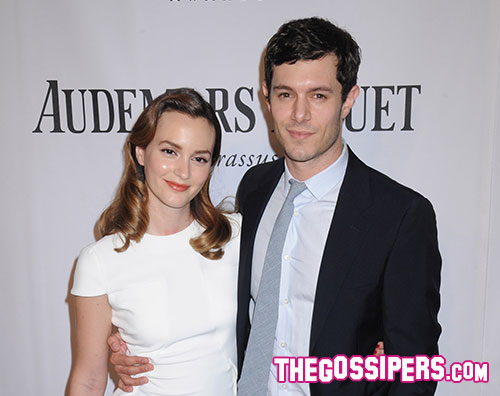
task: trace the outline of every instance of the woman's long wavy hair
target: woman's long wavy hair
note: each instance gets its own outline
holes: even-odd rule
[[[96,224],[95,230],[98,238],[116,233],[120,234],[124,242],[123,246],[115,249],[118,253],[128,249],[131,241],[139,242],[145,233],[149,225],[148,202],[148,192],[145,180],[144,167],[139,164],[136,158],[136,147],[145,148],[154,138],[158,122],[162,114],[166,112],[178,112],[195,118],[200,117],[206,119],[213,127],[215,131],[215,142],[211,160],[212,171],[220,155],[221,143],[221,128],[213,109],[195,90],[188,88],[180,88],[168,91],[151,102],[140,115],[127,139],[124,147],[125,167],[114,200],[103,212]],[[220,209],[214,207],[209,196],[209,185],[212,172],[210,172],[209,177],[198,194],[190,202],[191,215],[206,229],[201,235],[190,240],[191,246],[204,257],[214,260],[221,258],[224,254],[223,247],[231,239],[231,224]]]

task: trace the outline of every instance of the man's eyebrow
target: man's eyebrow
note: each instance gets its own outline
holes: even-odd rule
[[[309,89],[309,92],[319,92],[317,91],[326,92],[333,92],[332,88],[328,86],[320,86]],[[290,87],[286,85],[276,85],[278,86],[273,86],[273,90],[285,90],[292,91],[294,90]]]
[[[330,87],[326,86],[318,86],[320,87],[316,87],[310,90],[310,92],[319,92],[317,91],[326,92],[333,92],[333,91]]]
[[[286,85],[277,85],[272,87],[274,91],[275,90],[292,90],[292,88]]]

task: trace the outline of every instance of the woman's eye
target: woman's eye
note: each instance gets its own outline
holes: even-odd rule
[[[200,157],[194,157],[194,159],[196,162],[203,163],[208,163],[208,160],[206,158]]]
[[[175,154],[174,150],[166,148],[167,149],[162,149],[161,151],[169,155],[171,155]]]

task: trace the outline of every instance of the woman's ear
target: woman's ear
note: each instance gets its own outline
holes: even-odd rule
[[[137,146],[135,148],[135,156],[139,165],[144,166],[144,148]]]

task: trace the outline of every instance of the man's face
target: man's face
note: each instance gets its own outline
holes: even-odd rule
[[[304,60],[298,61],[294,64],[284,64],[274,67],[273,77],[270,89],[264,83],[263,92],[267,99],[268,108],[272,116],[277,137],[284,150],[288,166],[307,167],[311,176],[326,168],[340,156],[342,150],[341,135],[342,121],[348,114],[359,92],[359,87],[354,86],[343,104],[341,100],[341,84],[337,81],[336,72],[337,57],[332,53],[316,60]]]

